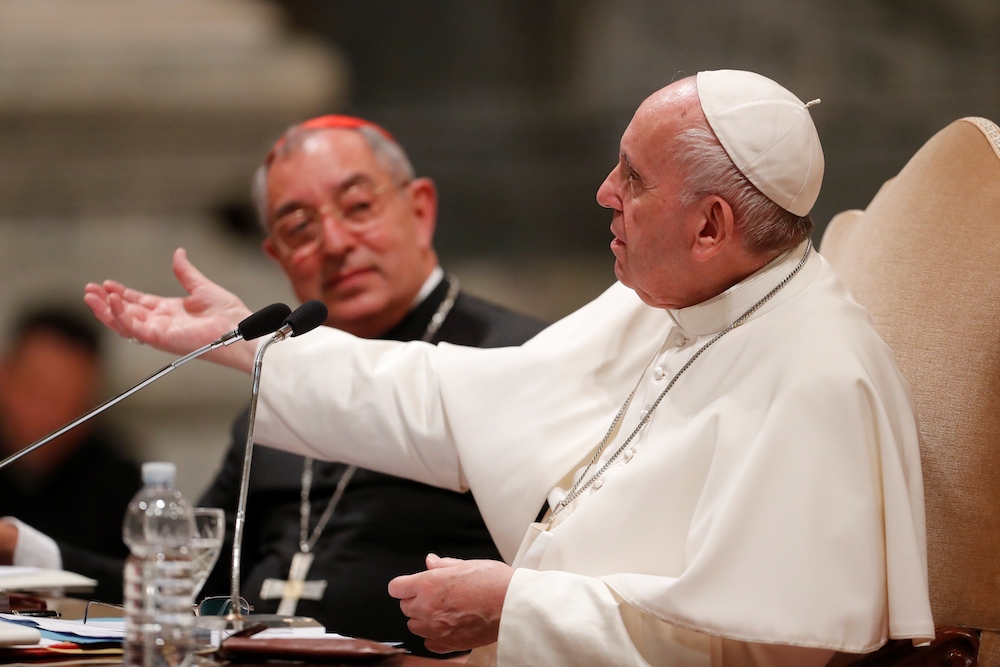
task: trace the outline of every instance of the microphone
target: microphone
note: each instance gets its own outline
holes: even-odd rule
[[[310,300],[302,305],[284,319],[281,327],[275,332],[276,336],[282,333],[282,340],[290,333],[292,338],[311,331],[324,323],[328,316],[328,310],[324,303],[317,300]]]
[[[291,309],[283,303],[274,303],[259,310],[241,321],[234,332],[230,332],[227,336],[237,333],[244,340],[252,340],[274,332],[287,320],[291,313]]]
[[[99,414],[182,365],[208,352],[234,343],[240,340],[251,340],[276,331],[290,318],[290,307],[281,303],[276,303],[265,307],[252,314],[239,323],[236,329],[225,334],[216,340],[176,360],[126,391],[111,399],[74,421],[62,427],[56,431],[0,461],[0,470],[29,453],[41,447]]]
[[[232,557],[231,580],[231,597],[230,614],[226,617],[229,622],[241,623],[244,619],[240,612],[240,576],[242,539],[245,522],[250,472],[254,440],[255,423],[263,356],[270,345],[311,331],[325,322],[328,316],[328,308],[319,300],[309,300],[286,317],[270,338],[262,344],[257,353],[254,366],[252,392],[238,506],[236,516]],[[288,627],[290,618],[276,615],[254,615],[254,624],[260,623],[270,627]]]

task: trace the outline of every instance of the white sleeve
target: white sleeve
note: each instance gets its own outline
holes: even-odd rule
[[[307,336],[291,339],[270,349],[261,378],[255,437],[258,443],[321,459],[335,460],[459,492],[467,489],[442,403],[437,378],[435,347],[428,343],[362,340],[328,327],[321,327]]]
[[[7,516],[0,519],[4,522],[14,524],[18,530],[18,538],[13,557],[13,566],[25,566],[62,570],[61,552],[53,539],[14,517]]]
[[[497,654],[497,667],[536,665],[575,667],[579,665],[645,667],[652,665],[668,667],[819,667],[827,664],[834,654],[831,650],[779,645],[753,644],[715,637],[669,624],[626,604],[600,579],[558,571],[539,571],[522,568],[515,571],[505,599],[501,617]]]

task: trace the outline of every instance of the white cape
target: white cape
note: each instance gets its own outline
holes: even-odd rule
[[[891,638],[932,638],[934,631],[928,602],[922,484],[913,400],[891,353],[825,261],[814,253],[797,277],[745,323],[705,352],[669,393],[642,434],[643,445],[635,457],[557,527],[538,566],[599,579],[631,607],[676,626],[734,640],[867,653]],[[673,313],[645,306],[632,291],[616,283],[595,301],[552,326],[520,348],[486,349],[361,340],[328,328],[271,348],[263,375],[257,442],[315,456],[332,458],[456,490],[471,489],[501,553],[509,563],[551,489],[588,459],[613,417],[669,334],[679,330],[694,344],[676,353],[677,366],[787,275],[803,255],[801,247],[713,300]]]

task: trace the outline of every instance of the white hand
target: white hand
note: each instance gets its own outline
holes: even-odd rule
[[[498,636],[500,615],[513,572],[505,563],[491,560],[467,560],[444,558],[429,553],[426,560],[428,571],[394,578],[389,584],[389,594],[400,600],[400,608],[409,619],[408,626],[412,632],[424,638],[427,649],[438,653],[475,648],[495,642]]]
[[[105,280],[102,284],[88,283],[85,289],[84,300],[101,322],[121,335],[175,354],[186,354],[213,341],[234,328],[251,312],[237,296],[206,278],[187,258],[184,249],[178,249],[173,255],[173,270],[179,282],[188,293],[187,297],[165,297],[148,294],[129,288],[113,280]],[[205,355],[207,359],[248,372],[252,369],[255,348],[253,344],[241,342]]]

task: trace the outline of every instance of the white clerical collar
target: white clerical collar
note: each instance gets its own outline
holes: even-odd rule
[[[799,246],[780,255],[759,270],[717,296],[695,305],[681,309],[668,309],[667,312],[682,331],[692,336],[699,336],[717,333],[728,326],[777,286],[797,265],[801,260],[805,251],[807,242],[805,241]],[[772,299],[753,316],[759,316],[781,301]],[[797,276],[804,285],[808,280],[801,276]],[[782,292],[798,291],[790,290],[788,285]]]
[[[444,270],[438,265],[436,265],[425,281],[411,304],[411,310],[414,309],[428,297],[444,278]]]

